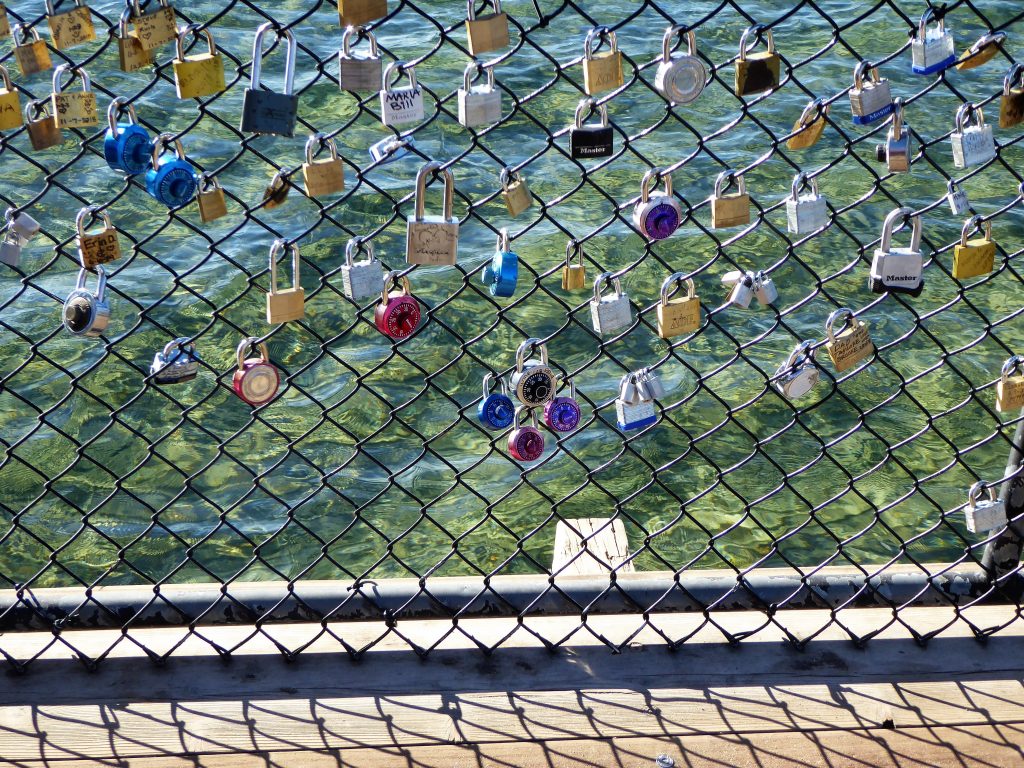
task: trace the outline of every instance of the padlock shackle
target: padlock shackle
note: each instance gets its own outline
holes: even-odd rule
[[[7,68],[0,64],[0,80],[2,80],[3,85],[3,89],[9,92],[13,92],[15,89]]]
[[[240,342],[236,350],[236,363],[239,370],[243,369],[247,356],[254,348],[258,350],[261,362],[265,364],[269,364],[269,353],[267,344],[256,337],[247,337]]]
[[[505,192],[508,192],[512,183],[521,180],[521,176],[519,172],[513,170],[509,167],[505,166],[501,171],[499,177],[500,184]]]
[[[664,182],[664,195],[668,197],[673,197],[672,177],[670,173],[658,168],[652,168],[647,171],[642,179],[640,199],[642,203],[647,203],[650,198],[650,192],[653,185],[660,177]]]
[[[486,77],[487,85],[492,91],[495,86],[495,77],[493,68],[482,63],[478,59],[473,59],[467,66],[464,71],[463,81],[464,89],[467,93],[471,91],[472,85],[482,74]]]
[[[172,133],[167,132],[158,134],[153,141],[153,147],[151,155],[152,165],[153,169],[159,169],[159,160],[165,151],[168,145],[173,144],[176,157],[182,161],[186,161],[186,157],[181,140]]]
[[[613,286],[616,298],[621,298],[623,295],[620,278],[609,272],[604,272],[596,277],[594,284],[594,302],[600,302],[602,295],[602,288],[606,282]]]
[[[978,481],[971,486],[968,495],[968,504],[969,508],[974,509],[977,503],[986,489],[988,490],[989,500],[995,502],[997,499],[995,488],[990,486],[983,481]]]
[[[600,48],[601,44],[607,39],[609,43],[610,52],[614,53],[618,50],[616,33],[608,27],[603,25],[592,28],[588,33],[585,39],[584,48],[584,58],[587,60],[592,60],[594,55],[594,51]],[[596,38],[597,46],[593,46]]]
[[[806,187],[811,189],[812,194],[816,196],[819,194],[817,181],[817,177],[812,177],[803,171],[799,171],[794,177],[791,187],[791,199],[795,201],[799,201],[799,192]]]
[[[205,28],[197,24],[189,24],[181,29],[176,39],[176,53],[178,61],[185,61],[185,40],[187,36],[191,35],[197,39],[201,35],[205,37],[208,45],[208,53],[211,57],[217,55],[217,48],[212,34],[209,28]]]
[[[1004,77],[1003,86],[1003,95],[1007,97],[1011,96],[1011,91],[1014,86],[1018,84],[1024,88],[1024,65],[1017,62],[1013,62]]]
[[[389,63],[384,71],[382,79],[384,92],[388,93],[392,92],[392,87],[401,79],[402,73],[408,77],[411,89],[415,92],[418,88],[415,70],[415,66],[406,66],[405,62],[396,60]],[[397,73],[393,81],[390,76],[393,71]]]
[[[576,257],[580,267],[584,267],[584,253],[582,243],[574,239],[570,239],[567,243],[566,252],[566,266],[568,267],[572,266],[572,260],[574,256]]]
[[[539,350],[541,362],[544,366],[549,366],[549,361],[548,354],[546,346],[542,340],[538,338],[531,337],[526,339],[517,347],[516,356],[516,373],[523,373],[527,352],[535,349]]]
[[[1005,381],[1014,371],[1019,371],[1024,374],[1024,356],[1017,355],[1013,355],[1005,361],[1001,369],[1001,379]]]
[[[428,175],[438,172],[442,174],[444,182],[444,193],[443,216],[446,221],[452,219],[454,199],[454,177],[451,171],[438,161],[430,161],[423,166],[417,174],[416,181],[415,204],[415,221],[423,221],[425,214],[425,200],[427,180]]]
[[[76,291],[83,291],[86,289],[87,277],[90,272],[95,272],[98,276],[97,288],[94,296],[97,302],[101,303],[104,301],[107,282],[107,274],[102,265],[98,265],[92,270],[88,269],[84,267],[80,267],[76,280]]]
[[[130,37],[129,29],[128,28],[131,17],[131,10],[130,6],[126,6],[122,11],[119,18],[118,27],[118,39],[125,40]]]
[[[298,245],[294,242],[289,243],[282,239],[277,239],[272,244],[269,255],[270,285],[270,294],[278,294],[278,283],[277,274],[278,256],[287,249],[291,251],[292,259],[292,288],[300,288],[300,253]]]
[[[820,117],[824,118],[829,112],[830,106],[822,97],[816,97],[807,104],[802,112],[798,122],[801,129],[813,123]]]
[[[487,372],[483,378],[482,383],[482,399],[486,400],[486,398],[491,394],[491,382],[496,381],[499,386],[499,390],[503,391],[503,381],[500,377],[496,377],[492,372]]]
[[[744,174],[735,171],[727,168],[716,177],[714,188],[714,197],[720,198],[731,182],[735,182],[737,187],[738,194],[742,195],[746,193]]]
[[[371,263],[377,261],[372,240],[365,239],[360,235],[349,240],[345,249],[345,255],[346,265],[353,266],[355,254],[360,249],[367,253],[369,257],[368,261]]]
[[[475,0],[467,0],[467,20],[472,21],[476,20]],[[491,0],[494,10],[495,15],[501,14],[502,12],[501,0]]]
[[[170,363],[169,357],[174,353],[176,347],[179,353],[197,359],[195,342],[186,337],[179,337],[167,343],[163,349],[162,356],[169,365]]]
[[[834,329],[836,323],[842,318],[844,326],[840,329],[840,333],[849,326],[856,322],[856,317],[853,311],[848,308],[842,307],[832,312],[826,321],[825,328],[829,344],[834,344],[836,340]]]
[[[636,372],[628,372],[620,378],[618,393],[617,398],[620,401],[630,405],[636,404],[640,397],[636,382],[638,375]]]
[[[514,431],[521,428],[520,418],[523,411],[527,411],[527,416],[532,416],[532,425],[535,429],[539,429],[539,424],[535,408],[520,404],[516,407],[513,420],[512,427]]]
[[[864,86],[864,74],[870,73],[872,83],[877,84],[881,82],[881,78],[877,66],[868,60],[862,60],[854,67],[854,89],[861,90]]]
[[[1001,31],[996,32],[991,32],[983,34],[979,39],[972,44],[961,58],[961,61],[968,59],[979,53],[985,48],[991,45],[1000,45],[1006,38],[1006,33]]]
[[[954,194],[961,190],[959,185],[954,179],[949,179],[947,182],[947,190],[948,194]]]
[[[814,340],[806,340],[799,343],[793,350],[788,357],[784,366],[783,370],[791,371],[796,368],[803,358],[809,361],[813,361],[813,350]]]
[[[108,125],[112,134],[115,138],[119,135],[118,122],[118,117],[121,111],[127,112],[129,119],[129,124],[134,125],[138,124],[137,116],[134,107],[127,98],[118,96],[114,98],[110,103],[107,110],[107,115]]]
[[[12,38],[16,47],[22,47],[29,44],[41,41],[41,37],[35,27],[27,26],[20,23],[12,26]],[[21,43],[18,42],[18,37],[19,31],[21,34]],[[31,35],[31,39],[29,42],[29,35]]]
[[[86,219],[92,220],[96,218],[101,218],[105,229],[113,229],[111,218],[101,205],[93,204],[79,210],[75,220],[76,229],[80,238],[85,236],[85,229]]]
[[[351,39],[353,35],[358,35],[356,43],[363,39],[368,39],[370,46],[370,59],[380,59],[378,42],[374,34],[369,28],[361,26],[356,27],[349,25],[344,31],[342,37],[342,57],[348,59],[353,58],[351,50]]]
[[[274,22],[266,22],[257,29],[254,37],[250,87],[253,90],[257,90],[262,86],[261,77],[262,73],[263,41],[266,31],[273,30],[277,38],[285,38],[287,44],[285,68],[284,95],[293,96],[297,46],[297,42],[295,36],[290,29],[278,27]]]
[[[48,99],[36,100],[28,100],[23,110],[23,115],[26,122],[30,123],[41,122],[42,119],[48,119],[52,118],[52,101]],[[46,115],[46,118],[40,118],[39,115]]]
[[[660,297],[662,306],[667,306],[669,301],[671,291],[675,288],[684,284],[686,285],[688,293],[687,298],[692,299],[696,297],[696,292],[694,280],[688,274],[681,272],[675,272],[665,279],[662,284],[660,290]]]
[[[579,102],[575,111],[575,127],[581,130],[584,126],[583,120],[596,108],[598,111],[601,122],[601,127],[609,127],[609,121],[606,103],[595,104],[593,98],[587,97]]]
[[[56,14],[52,0],[45,0],[45,12],[47,16],[55,16]],[[82,7],[82,0],[74,0],[74,5],[77,7]]]
[[[956,113],[955,122],[956,128],[958,132],[962,133],[968,125],[968,121],[972,116],[975,117],[974,124],[980,128],[985,126],[983,111],[981,106],[970,102],[967,102],[960,105]]]
[[[888,133],[891,140],[898,141],[903,138],[903,130],[904,126],[903,117],[903,101],[902,97],[896,97],[892,103],[892,112],[891,125]]]
[[[400,286],[403,296],[411,296],[411,284],[407,276],[403,275],[400,271],[393,270],[386,273],[384,277],[382,296],[382,301],[385,305],[390,301],[389,290],[392,285],[396,285]]]
[[[510,236],[507,227],[502,227],[499,231],[497,237],[497,249],[502,253],[511,253],[510,242]]]
[[[142,16],[142,12],[139,0],[132,0],[132,7],[136,17]],[[159,0],[159,7],[164,8],[170,7],[169,0]]]
[[[892,237],[898,223],[902,227],[903,223],[909,220],[912,228],[910,250],[919,253],[922,233],[922,225],[920,216],[916,215],[913,209],[908,207],[901,207],[890,212],[884,221],[879,249],[884,253],[889,253],[892,249]]]
[[[315,156],[321,149],[325,147],[329,150],[332,162],[338,160],[339,156],[335,140],[320,132],[317,132],[310,135],[305,144],[305,159],[306,163],[312,165],[314,162]]]
[[[933,8],[929,6],[922,15],[918,27],[918,39],[922,41],[926,40],[927,27],[928,23],[934,19],[936,20],[939,33],[944,33],[945,29],[945,25],[944,16],[937,19]]]
[[[663,37],[662,46],[662,62],[667,64],[672,62],[671,50],[673,42],[676,37],[685,38],[687,45],[687,55],[691,57],[695,57],[697,52],[695,33],[692,29],[688,29],[682,25],[669,25],[666,29]]]
[[[746,61],[747,54],[755,47],[763,34],[766,42],[768,53],[774,53],[775,51],[772,29],[763,24],[757,23],[744,30],[740,39],[739,54],[739,61]],[[748,47],[747,41],[753,35],[753,40]]]
[[[60,94],[63,90],[60,81],[61,75],[65,72],[70,72],[72,76],[68,83],[69,86],[74,80],[76,75],[81,79],[83,92],[87,93],[91,91],[91,81],[86,69],[65,63],[57,67],[54,72],[52,78],[52,88],[54,94]]]
[[[991,220],[985,220],[981,215],[974,215],[966,221],[962,229],[960,243],[961,247],[966,247],[969,234],[971,234],[975,231],[983,231],[985,240],[991,240],[992,223]]]
[[[219,179],[216,175],[206,172],[200,174],[198,181],[198,189],[200,193],[204,193],[208,191],[208,188],[217,189],[222,189]]]

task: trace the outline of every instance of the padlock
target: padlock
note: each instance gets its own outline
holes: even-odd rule
[[[718,175],[715,182],[713,195],[711,199],[711,226],[715,229],[728,228],[750,224],[750,198],[746,192],[744,176],[730,169],[726,169]],[[724,194],[724,190],[733,182],[737,183],[737,191],[729,194]]]
[[[300,280],[300,252],[297,244],[278,239],[271,246],[269,257],[270,287],[267,297],[267,306],[266,317],[269,324],[275,325],[302,319],[304,315],[304,292]],[[279,255],[290,250],[292,259],[292,287],[278,291],[277,263]]]
[[[875,293],[905,293],[916,297],[922,293],[924,282],[922,277],[923,263],[923,255],[921,249],[922,226],[920,216],[915,215],[913,209],[905,207],[891,211],[884,221],[880,245],[874,252],[869,279],[869,289]],[[892,236],[897,224],[909,220],[912,228],[911,241],[908,248],[892,247]]]
[[[467,17],[466,24],[468,48],[471,54],[475,56],[507,47],[510,41],[509,32],[509,24],[507,16],[502,10],[501,0],[491,0],[494,9],[493,13],[481,15],[476,13],[474,0],[467,0]]]
[[[209,223],[227,215],[227,206],[225,193],[217,177],[204,172],[200,177],[197,192],[197,198],[201,221]]]
[[[23,211],[15,213],[14,209],[8,208],[4,215],[6,227],[21,241],[22,245],[26,244],[41,231],[41,227],[40,223],[27,213]]]
[[[996,410],[1000,412],[1016,411],[1024,407],[1024,357],[1015,355],[1009,358],[1002,366],[1000,378],[996,390]]]
[[[502,195],[509,213],[514,218],[532,206],[532,196],[527,185],[526,178],[521,174],[512,170],[511,168],[505,167],[500,172],[500,183],[502,187]]]
[[[271,210],[284,204],[287,199],[290,189],[290,182],[288,181],[284,168],[275,173],[267,187],[264,190],[262,200],[263,207],[267,210]]]
[[[501,90],[496,89],[493,67],[484,65],[474,60],[469,63],[464,72],[463,87],[459,89],[457,94],[459,123],[468,128],[475,128],[490,125],[501,120],[502,106]],[[474,80],[485,74],[487,79],[483,85],[473,85]]]
[[[980,66],[989,61],[998,54],[1006,37],[1006,32],[991,32],[983,35],[962,54],[957,61],[956,67],[958,71],[968,70]]]
[[[139,124],[134,107],[128,100],[122,97],[117,97],[111,101],[107,111],[108,128],[105,134],[103,147],[105,161],[112,170],[119,171],[129,175],[140,174],[151,165],[153,143],[148,131]],[[118,117],[122,110],[127,113],[129,122],[119,124]]]
[[[778,86],[780,79],[781,60],[775,51],[773,33],[763,24],[754,24],[743,32],[740,42],[738,58],[735,65],[735,92],[737,96],[753,95],[773,90]],[[767,51],[749,54],[755,46],[764,33]],[[747,41],[750,37],[754,38],[748,47]]]
[[[878,70],[871,62],[864,60],[858,63],[854,70],[854,84],[849,93],[853,123],[860,125],[868,125],[883,119],[893,112],[893,101],[889,80],[880,76]],[[870,74],[870,80],[865,81],[865,74]]]
[[[387,0],[338,0],[337,5],[340,18],[340,22],[343,27],[358,26],[384,17],[388,14]]]
[[[542,406],[554,397],[557,386],[557,379],[549,363],[547,347],[539,338],[528,338],[517,347],[515,369],[511,377],[510,387],[515,396],[524,406],[531,407]],[[533,350],[539,351],[540,359],[526,359],[526,353]]]
[[[809,393],[818,383],[821,373],[813,361],[813,341],[803,341],[793,350],[785,362],[776,372],[773,378],[773,385],[778,392],[788,399],[797,399]]]
[[[166,344],[162,351],[156,353],[150,368],[150,373],[155,384],[168,385],[184,383],[194,380],[198,374],[200,357],[196,349],[196,344],[187,338],[182,337],[173,340]]]
[[[754,297],[755,279],[755,273],[748,271],[736,271],[726,272],[721,278],[721,284],[732,287],[726,305],[734,304],[743,308],[748,308]]]
[[[983,221],[982,217],[975,215],[970,218],[963,227],[960,242],[955,245],[952,273],[953,277],[960,280],[989,274],[993,271],[996,252],[996,245],[991,237],[992,227],[991,220]],[[968,240],[968,235],[976,230],[980,230],[984,225],[984,233],[982,237]]]
[[[620,279],[609,272],[604,272],[596,278],[594,284],[594,295],[590,302],[591,319],[594,330],[598,335],[612,335],[630,326],[633,322],[632,310],[628,295],[622,289]],[[610,283],[615,292],[606,296],[601,293],[605,283]]]
[[[951,133],[951,138],[954,166],[959,169],[963,169],[986,163],[997,156],[992,127],[985,123],[983,112],[980,106],[969,103],[965,103],[960,106],[956,114],[956,129]],[[973,126],[968,122],[972,114],[977,118]]]
[[[635,371],[635,385],[637,389],[638,396],[642,399],[647,400],[657,400],[665,397],[665,390],[659,374],[654,368],[649,367],[645,367]]]
[[[98,125],[99,121],[95,94],[91,90],[91,82],[88,74],[84,69],[62,64],[54,72],[52,79],[53,92],[51,97],[54,115],[60,128],[83,128]],[[76,75],[82,80],[82,92],[64,92],[59,79],[64,72],[70,72],[73,80]]]
[[[293,93],[297,45],[295,35],[288,29],[278,29],[273,22],[266,22],[257,29],[254,40],[250,86],[244,91],[240,129],[243,133],[270,134],[291,138],[294,134],[300,97]],[[267,31],[273,31],[278,38],[284,38],[287,47],[283,93],[263,89],[261,78],[262,73],[263,39]]]
[[[596,107],[592,99],[586,98],[579,103],[575,112],[575,123],[569,132],[571,159],[596,158],[608,157],[614,153],[614,135],[613,130],[609,123],[606,103],[597,105],[600,119],[600,124],[589,123],[584,125],[583,120]]]
[[[437,161],[432,161],[425,164],[418,173],[416,180],[415,213],[407,218],[407,264],[450,265],[457,263],[459,220],[453,217],[454,178],[450,170]],[[444,190],[443,216],[425,215],[425,201],[427,177],[435,173],[439,173],[443,176]]]
[[[3,3],[0,3],[0,37],[7,37],[11,31],[6,9]]]
[[[662,44],[662,57],[655,75],[654,87],[665,99],[674,104],[689,104],[696,100],[704,90],[707,78],[706,68],[697,55],[695,32],[680,25],[669,25],[664,34]],[[687,54],[672,54],[671,49],[676,36],[685,37],[687,48]]]
[[[567,245],[565,263],[562,269],[562,289],[568,291],[582,290],[586,288],[586,274],[582,244],[572,239]],[[575,256],[577,263],[572,263]]]
[[[482,272],[482,283],[487,286],[490,294],[497,297],[510,297],[514,295],[518,279],[519,265],[517,253],[511,252],[509,234],[507,228],[502,228],[499,233],[496,250],[491,261]]]
[[[85,269],[91,270],[99,266],[121,258],[122,254],[117,231],[113,226],[109,215],[96,204],[80,209],[75,220],[77,234],[76,241],[79,253],[80,264]],[[100,216],[104,227],[98,232],[87,232],[85,228],[87,219],[95,218],[96,214]]]
[[[620,381],[619,392],[615,402],[617,426],[621,431],[635,431],[654,424],[658,419],[653,400],[641,399],[636,382],[637,373],[627,373]]]
[[[938,18],[935,26],[928,28],[929,22],[935,18],[934,8],[928,6],[920,20],[917,33],[912,42],[912,70],[915,74],[928,75],[943,70],[956,63],[955,43],[952,33],[945,29],[945,18]]]
[[[491,384],[495,379],[493,374],[487,373],[483,380],[483,391],[481,400],[477,408],[477,416],[480,422],[487,428],[493,430],[504,430],[512,424],[515,412],[515,405],[509,395],[506,382],[501,376],[496,379],[499,386],[499,392],[491,392]]]
[[[39,151],[55,146],[63,142],[63,136],[52,110],[52,102],[48,100],[37,100],[27,102],[23,115],[26,123],[30,141],[34,150]],[[41,113],[44,117],[38,117]]]
[[[856,318],[852,311],[847,308],[841,308],[832,312],[827,320],[825,328],[827,337],[826,348],[838,374],[845,371],[874,354],[874,348],[867,325]],[[843,326],[838,334],[835,333],[835,326],[841,319]]]
[[[418,86],[414,66],[407,67],[402,61],[393,61],[386,67],[383,77],[383,87],[380,92],[381,118],[383,126],[394,126],[421,121],[424,117],[424,105],[422,89]],[[408,77],[409,85],[399,88],[393,87],[401,78],[403,73]],[[392,72],[396,76],[392,80]]]
[[[196,24],[190,24],[181,30],[176,39],[176,57],[173,63],[173,69],[178,99],[197,98],[219,94],[225,90],[225,75],[223,57],[217,50],[212,34],[209,29]],[[185,40],[190,35],[197,39],[200,35],[205,36],[208,48],[207,52],[189,56],[185,55]]]
[[[261,406],[272,400],[277,394],[280,384],[280,372],[270,361],[267,345],[254,336],[241,340],[237,348],[236,357],[237,369],[233,376],[232,387],[237,396],[252,406]],[[259,357],[247,357],[255,349],[258,353]]]
[[[668,339],[698,330],[701,324],[701,304],[697,295],[694,280],[684,273],[678,272],[671,275],[663,282],[660,292],[660,301],[657,307],[657,323],[659,336],[663,339]],[[681,298],[669,299],[673,288],[686,284],[687,295]]]
[[[22,24],[16,24],[12,31],[12,38],[15,44],[14,55],[23,76],[27,76],[47,70],[52,68],[52,61],[45,42],[41,38],[34,27],[27,27]]]
[[[582,412],[576,397],[575,381],[569,381],[569,396],[556,396],[545,404],[543,412],[544,422],[552,431],[560,433],[567,433],[576,429],[582,419]]]
[[[412,135],[398,137],[390,136],[370,146],[369,151],[370,156],[377,164],[382,165],[398,160],[412,153],[415,147],[415,140]]]
[[[341,268],[344,295],[352,301],[360,303],[373,296],[381,295],[384,289],[384,268],[382,263],[376,258],[372,241],[361,238],[354,238],[347,243],[345,251],[345,263]],[[354,257],[360,247],[367,253],[368,259],[355,262]]]
[[[902,98],[898,97],[893,102],[891,122],[888,132],[886,142],[876,147],[876,161],[885,162],[889,171],[895,173],[910,172],[912,150],[910,128],[903,120],[903,105]]]
[[[0,264],[4,264],[8,266],[15,267],[19,266],[23,243],[22,239],[8,226],[4,230],[0,242]]]
[[[364,92],[379,93],[383,85],[383,62],[376,38],[368,28],[348,26],[342,36],[342,46],[338,56],[339,64],[339,85],[341,90],[359,93]],[[352,51],[352,36],[357,35],[357,41],[365,38],[369,41],[370,55],[366,57],[357,56]]]
[[[980,480],[969,489],[968,503],[965,507],[965,521],[968,531],[972,533],[984,533],[1006,526],[1008,521],[1005,502],[997,498],[995,487],[988,487],[988,499],[981,498],[987,485]]]
[[[787,148],[792,150],[809,148],[818,142],[827,124],[826,118],[830,110],[830,106],[822,98],[815,98],[805,107],[801,115],[793,126],[791,138],[787,140]]]
[[[583,64],[584,90],[587,95],[591,96],[618,88],[624,84],[621,52],[617,48],[616,33],[606,26],[598,26],[589,31],[585,40]],[[595,53],[595,41],[598,48],[607,39],[609,49],[601,53]]]
[[[17,129],[23,125],[23,115],[20,100],[20,90],[12,84],[7,68],[0,65],[0,80],[2,80],[2,87],[0,87],[0,131],[5,131]]]
[[[633,210],[633,223],[647,239],[656,241],[668,238],[679,228],[684,216],[682,208],[673,195],[672,178],[670,173],[657,169],[649,169],[642,180],[640,199]],[[664,191],[651,195],[651,188],[661,177],[664,182]]]
[[[791,196],[786,200],[787,220],[789,232],[797,234],[807,234],[825,227],[829,220],[829,212],[825,196],[819,193],[816,178],[809,178],[805,172],[799,171],[794,178],[791,190]],[[801,194],[802,190],[809,187],[810,192],[806,194]]]
[[[46,0],[45,5],[47,19],[54,47],[59,50],[63,50],[95,40],[96,36],[90,10],[81,0],[74,0],[74,7],[59,13],[55,11],[53,0]]]
[[[763,271],[757,271],[754,275],[753,292],[759,303],[763,307],[767,307],[775,303],[778,299],[778,292],[773,280],[768,274]]]
[[[135,30],[129,31],[129,23],[131,15],[130,5],[122,11],[120,18],[117,37],[120,69],[124,72],[131,73],[153,63],[154,59],[152,52],[144,47],[139,39]]]
[[[969,200],[967,194],[954,180],[950,179],[947,183],[947,199],[951,212],[955,215],[961,215],[969,210],[970,206]]]
[[[151,166],[145,177],[146,191],[155,199],[169,208],[176,208],[190,203],[196,195],[198,184],[197,176],[194,168],[187,160],[181,141],[170,133],[161,133],[154,139],[151,157]],[[165,157],[164,153],[167,145],[173,145],[175,154],[172,158]]]
[[[511,432],[508,439],[508,449],[513,458],[519,461],[530,462],[539,459],[543,453],[544,447],[544,437],[538,428],[537,416],[535,410],[520,405],[514,412],[513,423],[514,428]],[[521,426],[521,417],[524,412],[532,417],[532,425]]]
[[[175,40],[177,36],[177,22],[175,12],[167,0],[159,0],[158,7],[149,12],[145,13],[141,10],[139,0],[132,0],[132,12],[131,21],[135,28],[136,35],[145,50],[151,51]]]
[[[410,280],[396,271],[391,271],[385,277],[381,300],[375,310],[375,323],[378,330],[393,339],[400,340],[411,336],[419,326],[421,318],[421,312],[418,302],[411,293]],[[402,289],[397,291],[389,290],[395,284],[399,284]]]
[[[305,146],[305,161],[302,168],[306,194],[311,198],[322,197],[342,192],[345,188],[344,164],[338,154],[335,141],[321,133],[314,133],[307,140]],[[329,158],[315,160],[315,153],[326,146],[330,154]]]
[[[1014,127],[1024,122],[1024,66],[1014,61],[1004,78],[1003,85],[1003,91],[1000,102],[1000,112],[999,127],[1004,128]]]
[[[95,294],[86,289],[86,282],[89,270],[81,268],[78,273],[75,289],[69,294],[63,306],[62,317],[63,324],[68,331],[77,336],[92,337],[100,336],[108,327],[111,312],[109,303],[106,298],[107,275],[102,266],[97,266],[95,271],[98,276],[98,284]]]

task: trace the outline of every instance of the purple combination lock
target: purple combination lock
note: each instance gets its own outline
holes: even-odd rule
[[[671,175],[661,173],[660,169],[650,169],[643,178],[640,201],[634,207],[633,220],[635,225],[649,240],[661,240],[669,237],[678,229],[683,219],[683,209],[673,196]],[[651,188],[658,178],[664,178],[664,191],[651,195]]]
[[[513,423],[514,428],[508,439],[508,451],[516,460],[524,462],[531,462],[540,458],[544,449],[544,437],[537,427],[537,418],[535,410],[520,405],[515,412]],[[532,425],[521,426],[521,419],[523,415],[532,418]]]
[[[565,433],[573,431],[580,423],[582,414],[580,407],[575,398],[575,382],[570,382],[569,397],[557,397],[547,403],[544,408],[544,422],[554,432]]]

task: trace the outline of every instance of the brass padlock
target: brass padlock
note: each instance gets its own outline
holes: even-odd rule
[[[606,26],[599,26],[591,29],[585,40],[583,66],[585,92],[591,96],[623,86],[624,80],[621,52],[617,49],[616,33]],[[610,50],[595,54],[595,40],[598,48],[606,39]]]
[[[91,90],[89,74],[83,69],[62,63],[54,72],[52,80],[53,92],[51,97],[54,115],[60,128],[84,128],[98,125],[99,121],[95,95]],[[59,78],[65,72],[71,72],[73,81],[76,75],[82,80],[82,92],[64,92]]]
[[[845,371],[874,353],[874,347],[867,326],[856,318],[852,311],[846,308],[841,308],[831,313],[826,323],[826,331],[827,339],[826,348],[838,374]],[[843,327],[839,333],[835,334],[835,325],[839,320],[843,320]]]
[[[54,4],[52,0],[46,0],[45,5],[47,19],[54,47],[59,50],[63,50],[95,40],[96,36],[90,10],[87,6],[83,5],[82,0],[74,0],[74,7],[58,13],[54,9]]]
[[[407,216],[407,264],[452,265],[457,261],[460,222],[453,214],[455,182],[452,172],[436,160],[425,164],[417,173],[414,215]],[[444,186],[442,215],[427,215],[425,205],[427,179],[434,174],[441,175]]]
[[[1024,66],[1014,61],[1004,78],[1003,91],[1000,103],[1000,112],[999,127],[1004,128],[1014,127],[1024,121]]]
[[[227,215],[227,210],[225,193],[217,177],[204,172],[200,177],[197,198],[201,220],[205,223],[209,223]]]
[[[105,264],[120,258],[122,254],[118,237],[117,230],[113,227],[110,217],[100,206],[93,205],[80,209],[75,221],[77,233],[76,242],[79,252],[79,257],[82,268],[93,271],[98,265]],[[99,232],[85,232],[86,219],[94,219],[98,215],[102,219],[103,227]]]
[[[305,145],[305,160],[302,170],[307,196],[313,198],[325,196],[342,192],[345,187],[344,165],[338,154],[335,141],[321,133],[315,133],[310,136]],[[330,153],[330,158],[315,160],[315,153],[326,146]]]
[[[269,258],[270,282],[270,290],[267,296],[267,322],[271,324],[279,324],[301,319],[304,315],[304,291],[300,282],[300,253],[297,244],[278,239],[272,245]],[[290,249],[292,256],[292,288],[278,291],[277,268],[278,255]]]
[[[264,191],[263,196],[263,207],[268,210],[278,207],[286,201],[290,188],[290,184],[285,175],[284,169],[276,173],[269,184]]]
[[[698,330],[701,324],[701,307],[693,279],[684,273],[678,272],[669,276],[662,284],[660,294],[660,301],[657,307],[657,322],[659,335],[663,340]],[[670,294],[676,288],[685,284],[687,288],[687,295],[681,298],[671,299]]]
[[[586,274],[582,244],[575,240],[570,240],[567,246],[565,263],[562,270],[562,289],[569,291],[586,290]],[[572,263],[575,256],[577,263]]]
[[[211,31],[194,24],[190,24],[182,29],[176,40],[176,57],[173,63],[173,67],[178,99],[185,99],[216,95],[225,90],[225,75],[222,55],[218,53]],[[189,56],[185,56],[185,38],[190,35],[198,39],[200,34],[206,38],[208,48],[207,52]]]
[[[775,51],[772,31],[763,24],[755,24],[745,30],[740,41],[739,55],[735,67],[735,92],[737,96],[753,95],[773,90],[779,85],[781,60]],[[756,44],[762,33],[765,35],[767,50],[751,55],[750,51]],[[748,46],[747,41],[752,36],[753,42]]]
[[[142,13],[139,0],[132,0],[132,14],[131,21],[135,28],[136,35],[145,50],[151,51],[175,40],[178,36],[176,16],[174,10],[167,0],[159,0],[159,7],[149,13]],[[150,0],[151,3],[158,0]]]
[[[2,85],[0,89],[0,131],[13,130],[23,125],[23,117],[19,94],[19,89],[14,86],[11,80],[7,69],[0,64],[0,81]]]
[[[502,188],[502,195],[510,215],[515,217],[529,208],[532,204],[532,196],[527,185],[526,178],[521,174],[506,167],[501,170],[500,181]]]
[[[6,9],[3,3],[0,3],[0,37],[7,37],[11,31],[7,14]]]
[[[956,65],[956,69],[960,71],[971,69],[982,65],[991,60],[1000,51],[1002,44],[1006,38],[1006,32],[987,33],[980,38],[961,55]]]
[[[712,228],[717,229],[727,228],[749,224],[750,220],[750,198],[746,192],[744,176],[728,168],[717,176],[714,188],[714,193],[711,199],[711,220]],[[737,184],[737,192],[725,194],[724,190],[733,182]]]
[[[996,394],[996,409],[1000,412],[1014,411],[1024,408],[1024,357],[1014,355],[1007,360],[1002,367],[1000,379],[997,385]]]
[[[120,69],[124,72],[134,72],[145,66],[152,64],[154,60],[152,53],[143,47],[135,31],[129,31],[129,24],[131,13],[130,7],[126,7],[122,12],[120,18],[117,38]]]
[[[507,47],[510,41],[509,32],[509,25],[507,15],[502,11],[501,0],[492,0],[494,13],[477,16],[474,0],[467,0],[467,18],[466,23],[468,46],[470,53],[475,56]]]
[[[359,26],[386,16],[388,12],[387,5],[387,0],[338,0],[337,5],[342,27]]]
[[[821,136],[827,124],[826,118],[830,109],[829,105],[821,98],[815,98],[806,106],[798,119],[793,125],[791,138],[787,140],[787,148],[794,150],[808,148],[817,143]]]
[[[989,274],[993,270],[996,252],[996,245],[991,237],[992,226],[991,221],[984,221],[981,216],[975,215],[970,218],[963,227],[960,241],[955,247],[952,274],[955,279],[965,279]],[[984,236],[968,240],[968,235],[976,230],[980,230],[984,224]]]
[[[52,68],[52,61],[46,43],[42,40],[34,27],[26,27],[21,24],[16,24],[12,32],[12,38],[15,44],[14,55],[23,76],[28,76]]]
[[[63,135],[52,112],[52,104],[50,100],[34,100],[27,103],[23,112],[31,144],[34,150],[39,151],[58,145],[63,142]]]

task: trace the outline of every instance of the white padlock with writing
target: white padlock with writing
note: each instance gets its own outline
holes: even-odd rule
[[[913,209],[905,207],[893,210],[885,219],[880,245],[874,252],[869,280],[869,289],[875,293],[883,293],[887,291],[898,293],[905,293],[915,296],[920,295],[923,288],[923,256],[920,245],[922,230],[920,217],[915,215]],[[893,247],[892,238],[896,224],[909,221],[912,228],[911,242],[908,247]]]
[[[986,124],[981,107],[970,103],[961,104],[956,114],[956,130],[950,135],[955,168],[962,169],[984,164],[997,156],[992,127]],[[973,125],[969,122],[972,116],[976,119]]]

